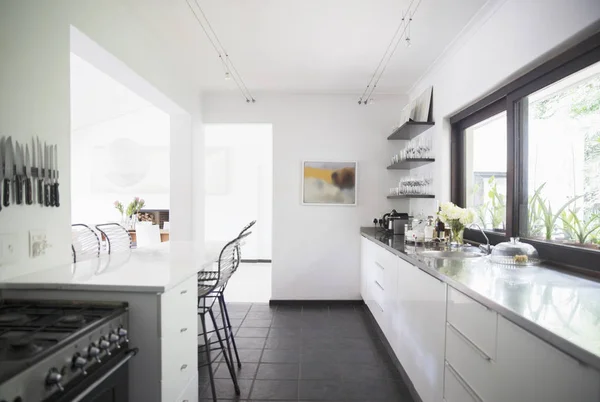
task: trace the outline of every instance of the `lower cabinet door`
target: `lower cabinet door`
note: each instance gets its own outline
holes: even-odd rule
[[[600,376],[598,372],[584,365],[504,318],[499,317],[498,324],[498,349],[497,365],[501,368],[496,384],[506,384],[497,388],[497,396],[494,400],[499,402],[516,400],[529,401],[560,402],[585,402],[598,401],[600,397],[599,392]]]
[[[446,363],[445,368],[444,393],[444,402],[482,402],[460,375],[453,368],[449,363]]]
[[[177,400],[177,402],[198,402],[199,398],[198,379],[198,374],[196,373],[190,381]]]
[[[392,343],[398,358],[411,380],[415,388],[424,402],[438,402],[442,400],[443,392],[445,337],[446,309],[446,285],[441,281],[429,275],[411,264],[400,259],[397,280],[397,308],[392,312],[393,338],[398,340]]]

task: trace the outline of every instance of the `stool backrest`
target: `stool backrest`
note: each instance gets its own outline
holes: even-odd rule
[[[108,253],[110,254],[114,252],[129,250],[132,245],[132,240],[130,235],[128,231],[122,226],[116,223],[109,223],[103,224],[96,225],[96,229],[105,237],[108,244]]]
[[[207,273],[205,272],[199,273],[199,277],[198,284],[203,286],[202,294],[207,294],[211,292],[215,289],[224,286],[239,264],[237,249],[246,237],[250,235],[250,233],[246,233],[240,237],[238,237],[226,244],[221,251],[217,263],[217,271],[210,271],[212,275],[202,275]]]
[[[241,237],[243,235],[251,228],[256,224],[256,220],[253,220],[243,228],[241,232],[239,233],[238,237]]]
[[[73,262],[75,262],[93,258],[98,258],[100,254],[100,239],[94,230],[85,224],[72,224],[72,244]]]

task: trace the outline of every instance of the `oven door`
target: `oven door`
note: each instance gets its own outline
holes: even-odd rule
[[[129,398],[128,391],[128,361],[137,354],[138,350],[136,347],[123,352],[111,360],[111,362],[101,369],[89,375],[82,381],[74,387],[69,389],[58,398],[51,401],[54,402],[127,402]]]

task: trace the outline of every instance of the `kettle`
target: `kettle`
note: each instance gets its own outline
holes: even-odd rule
[[[394,230],[394,226],[393,219],[390,218],[398,217],[400,215],[394,208],[392,211],[383,215],[382,220],[381,227],[386,230],[392,231]]]

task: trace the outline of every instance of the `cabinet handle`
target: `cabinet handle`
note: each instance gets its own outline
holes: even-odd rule
[[[182,295],[187,293],[187,290],[183,290],[179,293]]]
[[[446,361],[445,364],[451,373],[460,384],[470,395],[474,400],[479,402],[483,402],[482,400],[477,394],[466,382],[454,368]]]
[[[186,365],[188,364],[185,364],[181,366],[180,371],[182,371],[186,370],[188,366]]]
[[[493,359],[489,356],[482,350],[469,339],[464,335],[454,326],[451,323],[447,322],[447,327],[451,329],[454,332],[473,349],[479,354],[480,354],[483,359],[487,361],[491,361]]]
[[[381,270],[385,270],[385,267],[378,262],[376,260],[375,263]]]
[[[188,328],[181,328],[180,332],[182,333],[187,331]]]
[[[374,282],[380,289],[384,291],[384,289],[382,285],[376,280]]]

